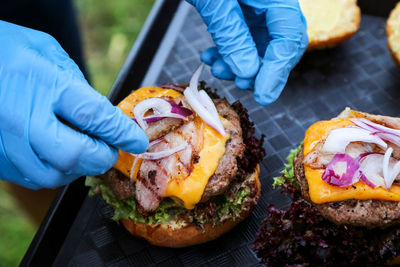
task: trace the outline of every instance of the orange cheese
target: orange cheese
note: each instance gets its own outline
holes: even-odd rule
[[[219,161],[225,152],[225,146],[226,142],[229,138],[229,134],[224,137],[212,128],[206,124],[203,128],[203,145],[202,149],[199,153],[199,161],[194,166],[192,171],[188,177],[181,177],[177,176],[170,180],[164,195],[166,197],[170,197],[181,202],[188,209],[193,209],[195,205],[199,202],[202,196],[209,179],[215,171],[218,166]],[[145,87],[135,91],[122,101],[118,105],[124,113],[133,118],[133,109],[135,105],[146,98],[155,97],[169,97],[173,98],[182,97],[182,94],[174,90],[166,89],[155,87]],[[128,177],[130,177],[130,173],[135,157],[128,153],[120,150],[118,160],[114,167]],[[140,159],[134,171],[133,179],[135,180],[140,167],[141,160]],[[221,117],[223,124],[227,122]]]
[[[169,183],[164,196],[169,197],[176,197],[183,201],[185,208],[189,209],[193,209],[195,205],[199,202],[210,177],[213,175],[218,166],[219,160],[225,152],[225,144],[229,137],[228,134],[224,137],[209,126],[204,127],[204,141],[203,148],[199,154],[200,157],[198,163],[194,165],[194,167],[189,177],[182,179],[172,179]]]
[[[169,97],[173,98],[182,97],[183,95],[175,90],[159,88],[160,87],[153,87],[145,87],[138,89],[132,93],[120,102],[117,106],[127,115],[133,119],[133,111],[132,111],[136,104],[148,98],[155,97]],[[114,168],[118,170],[126,176],[130,178],[130,173],[132,165],[134,161],[135,157],[125,151],[119,150],[119,155],[118,160],[114,166]],[[134,171],[134,180],[136,180],[136,175],[140,167],[141,160],[139,160]]]
[[[307,129],[303,143],[304,151],[304,155],[306,155],[312,151],[319,142],[326,139],[329,134],[331,130],[338,128],[342,128],[347,126],[354,125],[350,120],[346,119],[334,119],[327,121],[321,121],[317,122],[312,125]]]
[[[394,185],[388,190],[381,187],[373,189],[361,181],[358,182],[352,186],[346,187],[338,187],[329,185],[322,180],[323,169],[314,169],[306,165],[304,166],[305,174],[309,187],[309,194],[312,201],[317,204],[347,200],[348,199],[358,199],[362,200],[373,199],[397,201],[400,201],[400,186]],[[324,141],[327,137],[330,131],[337,128],[342,128],[351,125],[355,125],[348,119],[333,119],[329,121],[320,121],[312,125],[306,132],[303,144],[304,148],[304,156],[311,152],[319,142]]]
[[[155,97],[167,97],[176,98],[184,96],[180,93],[174,90],[170,89],[165,89],[157,87],[153,87],[149,86],[151,87],[145,87],[138,89],[132,93],[120,102],[117,106],[122,109],[123,112],[127,115],[132,118],[134,117],[132,111],[133,109],[136,105],[137,104],[145,99]]]

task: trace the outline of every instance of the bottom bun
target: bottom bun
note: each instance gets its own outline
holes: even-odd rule
[[[144,238],[154,245],[159,246],[176,248],[181,247],[185,247],[207,242],[215,239],[227,232],[249,215],[251,210],[243,212],[238,220],[233,221],[229,220],[220,225],[214,226],[210,224],[205,224],[204,229],[200,229],[197,227],[192,225],[179,227],[173,227],[169,225],[162,225],[152,226],[140,223],[135,223],[133,220],[120,218],[122,223],[129,232],[135,236]],[[255,185],[257,188],[257,196],[260,196],[261,190],[260,182],[258,177],[260,170],[258,164],[255,170],[251,175],[255,177]]]

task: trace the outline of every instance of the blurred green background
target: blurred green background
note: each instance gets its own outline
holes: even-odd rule
[[[86,60],[91,77],[93,87],[104,95],[107,95],[143,24],[155,0],[74,0],[81,26],[84,43]],[[0,184],[0,266],[17,266],[25,253],[37,229],[22,210],[18,206],[14,200],[4,189],[4,185]]]

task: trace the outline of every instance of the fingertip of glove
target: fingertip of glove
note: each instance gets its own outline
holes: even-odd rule
[[[149,144],[149,140],[144,131],[138,126],[133,122],[135,125],[135,127],[132,127],[132,129],[130,133],[130,138],[131,142],[127,142],[125,146],[121,149],[127,152],[136,154],[138,153],[142,153],[147,151]]]
[[[275,100],[276,102],[276,97],[275,99],[270,97],[271,96],[265,96],[263,95],[261,96],[255,93],[254,96],[255,101],[259,104],[263,106],[267,106],[274,102]]]
[[[257,83],[257,81],[256,80],[255,89],[254,98],[256,102],[263,106],[266,106],[271,104],[277,100],[279,96],[281,91],[277,90],[270,90],[270,88],[266,88],[265,86],[261,88]]]
[[[260,66],[260,58],[257,51],[255,47],[249,51],[241,51],[228,56],[224,59],[230,67],[233,73],[242,78],[246,79],[250,79],[255,77],[259,70]]]
[[[254,80],[252,79],[245,79],[238,77],[236,77],[235,82],[236,87],[242,90],[252,89],[254,86]]]
[[[211,71],[214,76],[220,79],[229,80],[233,80],[235,77],[234,73],[232,72],[230,68],[222,59],[217,59],[213,64],[211,68]]]
[[[18,184],[24,187],[28,188],[32,190],[37,190],[42,189],[42,186],[36,184],[32,182],[29,178],[26,177],[22,179],[25,180]]]
[[[208,65],[212,65],[220,56],[216,47],[210,47],[201,53],[200,57],[201,61]]]

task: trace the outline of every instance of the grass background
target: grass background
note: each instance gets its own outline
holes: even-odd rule
[[[90,73],[93,87],[101,93],[107,95],[143,24],[155,0],[74,0],[78,13],[78,15],[82,30],[87,65]],[[37,229],[29,220],[24,211],[19,208],[13,198],[4,189],[3,185],[0,183],[0,266],[17,266],[25,253]]]

